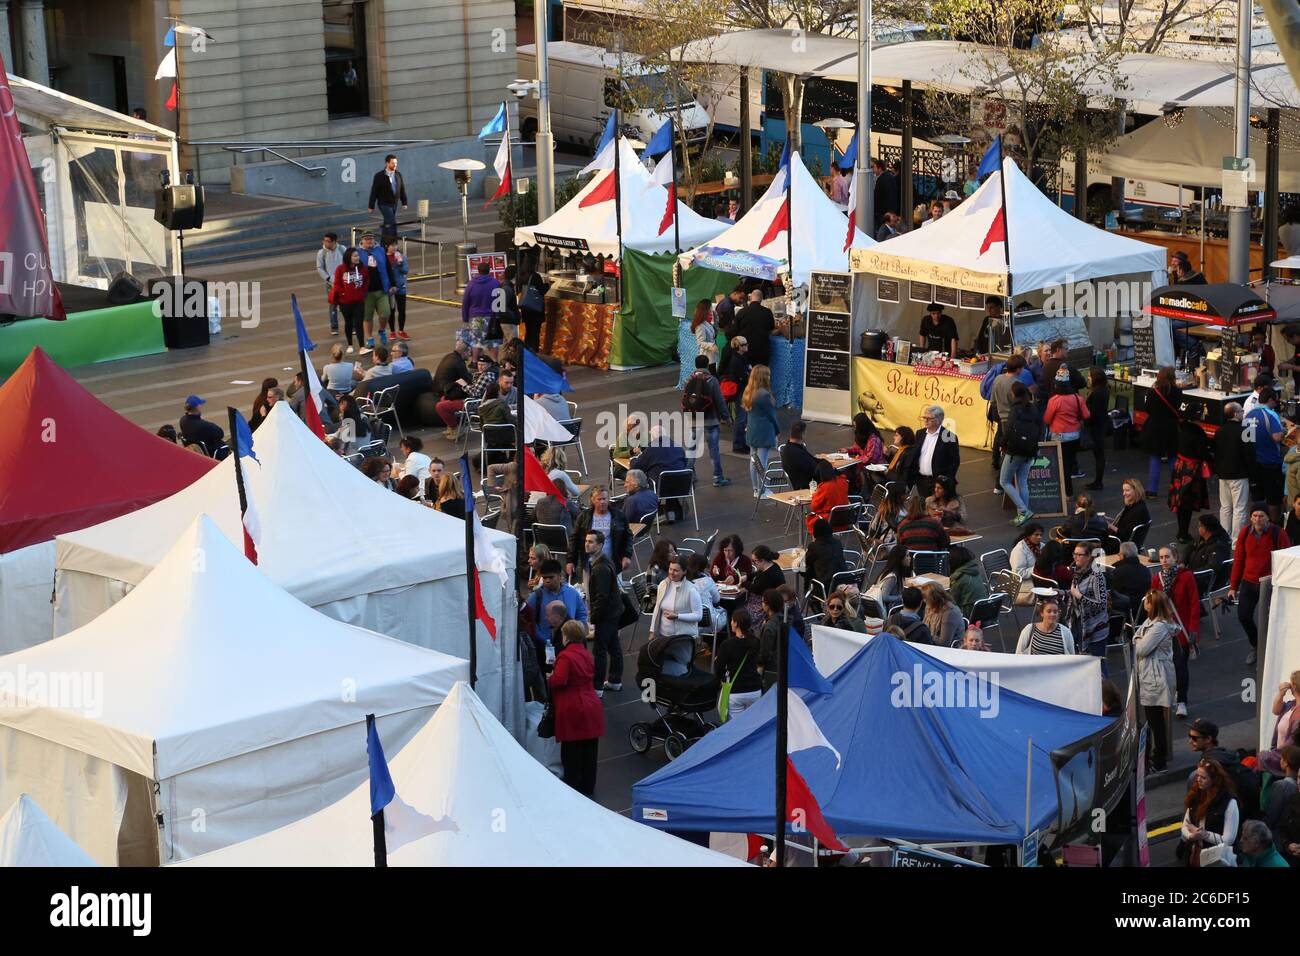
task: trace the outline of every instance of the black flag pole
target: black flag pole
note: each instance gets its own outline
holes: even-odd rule
[[[673,146],[669,152],[672,175],[672,182],[670,186],[670,196],[672,204],[672,211],[674,230],[674,244],[676,256],[680,258],[681,252],[678,207],[678,200],[676,186],[678,169],[675,157],[675,150],[677,127],[673,124],[673,136],[669,139]],[[681,147],[685,151],[685,143]],[[669,123],[673,123],[671,117]]]
[[[775,820],[775,865],[783,868],[785,864],[788,766],[788,693],[789,682],[788,665],[789,641],[788,604],[783,613],[783,620],[778,643],[777,719],[776,726],[776,797]]]
[[[518,339],[518,366],[516,370],[515,454],[516,514],[511,516],[513,531],[516,538],[516,581],[522,583],[526,580],[527,558],[524,550],[527,498],[524,479],[526,438],[525,433],[525,346],[523,340]]]
[[[787,217],[787,253],[789,290],[787,312],[787,335],[790,342],[794,340],[794,331],[795,279],[793,265],[793,219],[792,194],[793,167],[795,156],[794,151],[790,149],[788,166],[786,171],[785,198]]]
[[[461,459],[462,471],[462,489],[465,495],[464,508],[464,519],[465,569],[467,585],[467,612],[469,647],[469,681],[471,689],[475,687],[477,676],[477,626],[476,603],[477,570],[474,557],[474,531],[473,524],[476,512],[476,500],[473,494],[469,458],[467,454]]]
[[[384,811],[382,810],[372,815],[372,827],[374,851],[374,864],[376,868],[387,868],[387,853],[384,820]],[[366,715],[367,735],[367,744],[375,731],[375,713]]]
[[[229,444],[234,460],[234,469],[238,493],[239,505],[241,517],[247,512],[247,497],[243,480],[242,469],[239,452],[237,423],[238,419],[238,411],[233,407],[228,407]]]
[[[1014,317],[1015,309],[1009,246],[1010,223],[1006,197],[1005,152],[1003,136],[999,134],[998,139],[999,175],[1001,207],[1003,222],[1004,235],[1003,239],[1004,255],[1007,277],[1006,292],[1009,307],[1006,322],[1008,330],[1011,334],[1011,340],[1014,346]]]

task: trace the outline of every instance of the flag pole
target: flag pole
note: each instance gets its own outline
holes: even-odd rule
[[[477,570],[474,558],[474,543],[473,524],[476,508],[476,500],[473,495],[473,486],[470,473],[470,462],[467,454],[461,458],[462,470],[462,489],[465,495],[464,512],[464,533],[467,591],[467,612],[469,643],[469,681],[471,689],[475,687],[477,676],[477,633],[476,600]]]
[[[176,132],[178,167],[176,173],[180,182],[174,182],[173,185],[181,185],[184,180],[182,169],[184,164],[182,130],[181,50],[183,34],[175,32],[175,26],[180,20],[171,21],[171,28],[173,32],[173,48],[175,52],[176,78],[175,76],[176,96],[175,112],[176,116]],[[181,272],[183,277],[184,261],[184,244],[183,229],[177,229],[177,235]]]
[[[782,868],[785,864],[788,764],[788,694],[789,682],[788,663],[789,643],[788,604],[783,611],[783,621],[778,640],[776,748],[776,773],[775,865]]]
[[[234,469],[238,494],[241,519],[247,510],[247,498],[243,480],[238,443],[237,421],[238,411],[233,407],[228,407],[229,439],[230,446],[234,459]]]
[[[516,398],[515,446],[516,512],[512,520],[513,532],[516,538],[516,579],[517,585],[526,581],[527,558],[524,549],[527,495],[524,482],[525,432],[525,355],[526,347],[523,340],[518,339],[518,365],[516,372]]]
[[[508,164],[507,169],[510,181],[510,189],[509,202],[512,222],[518,227],[518,206],[516,200],[516,187],[513,171],[513,148],[511,144],[507,149]],[[511,125],[508,102],[503,99],[502,103],[505,115],[505,135],[508,143],[510,142],[511,130]],[[518,244],[514,243],[512,234],[512,244],[514,251],[514,263],[517,275],[520,266],[520,250]],[[518,334],[518,327],[516,323],[516,334]]]
[[[672,181],[670,185],[670,197],[672,205],[672,210],[674,229],[674,241],[676,257],[680,257],[681,253],[677,192],[676,185],[678,171],[675,156],[675,147],[670,147],[670,158],[672,174]],[[673,134],[669,141],[675,144],[677,130],[674,123],[672,127]],[[682,150],[686,148],[683,142]],[[673,123],[671,116],[669,122]]]
[[[372,816],[372,828],[374,851],[374,864],[376,868],[387,868],[387,854],[384,824],[384,811],[382,810]],[[374,729],[375,721],[374,713],[366,715],[367,735],[368,742]]]
[[[1014,319],[1015,309],[1009,247],[1010,221],[1007,208],[1006,195],[1005,154],[1002,133],[998,137],[999,174],[1001,206],[1004,228],[1004,235],[1003,239],[1004,255],[1007,277],[1006,291],[1009,307],[1007,319],[1007,327],[1011,335],[1011,341],[1014,348]]]
[[[789,293],[787,297],[787,332],[788,340],[792,342],[794,338],[794,320],[793,310],[795,298],[795,281],[793,265],[793,224],[794,214],[792,204],[792,192],[793,164],[795,157],[795,152],[791,149],[786,173],[785,198],[787,214],[787,254]]]

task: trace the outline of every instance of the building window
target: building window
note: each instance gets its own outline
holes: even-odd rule
[[[361,0],[322,0],[328,113],[331,119],[365,116],[369,115],[368,67],[365,22],[365,3]]]

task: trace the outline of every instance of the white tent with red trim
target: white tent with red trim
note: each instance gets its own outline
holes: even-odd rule
[[[623,246],[645,253],[672,253],[678,240],[682,249],[689,249],[712,240],[727,228],[725,223],[704,218],[678,200],[676,207],[679,223],[676,236],[671,223],[660,233],[668,204],[668,190],[656,183],[628,141],[619,138],[619,179]],[[612,169],[601,169],[568,203],[540,224],[518,227],[515,232],[516,245],[544,246],[565,255],[588,253],[617,259],[620,255]]]

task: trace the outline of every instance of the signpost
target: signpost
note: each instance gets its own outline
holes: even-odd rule
[[[1035,516],[1048,517],[1066,515],[1067,509],[1062,449],[1059,441],[1040,442],[1037,456],[1031,461],[1028,485],[1028,506]]]
[[[816,420],[846,424],[851,421],[851,374],[852,356],[851,333],[852,329],[851,302],[852,276],[846,273],[812,272],[810,280],[809,309],[806,328],[803,409],[805,417]]]

